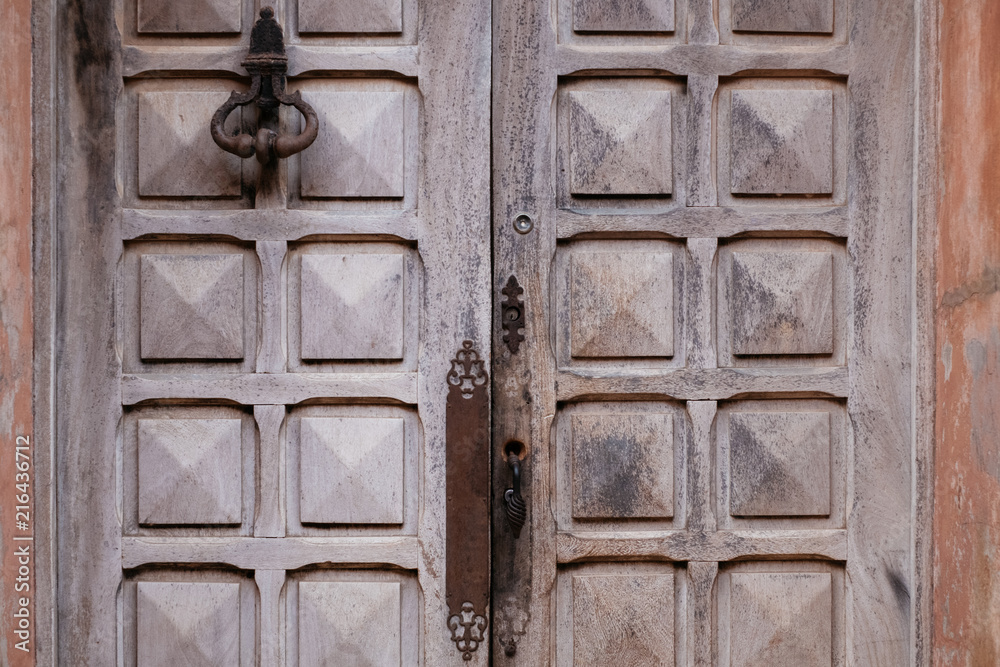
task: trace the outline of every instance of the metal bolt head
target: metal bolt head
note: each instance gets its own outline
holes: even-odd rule
[[[525,214],[520,214],[514,218],[513,224],[515,231],[521,234],[527,234],[533,230],[534,223],[529,215]]]

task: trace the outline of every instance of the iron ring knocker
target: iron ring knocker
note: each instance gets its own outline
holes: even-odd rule
[[[232,92],[229,99],[215,112],[211,124],[211,133],[214,141],[222,149],[245,159],[254,155],[262,165],[274,158],[286,158],[309,147],[318,136],[319,122],[315,110],[301,98],[300,91],[289,95],[285,90],[287,63],[281,27],[274,18],[272,7],[263,7],[260,12],[260,18],[252,28],[249,54],[242,64],[252,77],[251,88],[247,93]],[[292,106],[302,114],[306,121],[305,127],[299,134],[291,136],[281,135],[269,128],[260,127],[255,136],[243,133],[232,136],[225,133],[224,124],[229,116],[237,107],[255,103],[264,114],[274,115],[280,105]]]

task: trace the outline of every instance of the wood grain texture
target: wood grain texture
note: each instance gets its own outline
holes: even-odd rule
[[[417,578],[412,573],[370,570],[355,571],[340,569],[289,573],[282,606],[285,619],[286,643],[285,664],[308,665],[367,665],[392,667],[419,664],[421,651],[420,594]]]
[[[855,194],[850,202],[853,226],[847,245],[852,261],[854,329],[848,363],[852,379],[848,405],[854,440],[853,488],[847,573],[852,585],[851,640],[846,658],[849,663],[889,664],[907,661],[911,650],[914,590],[911,523],[913,483],[913,370],[910,355],[900,356],[899,350],[912,350],[914,332],[912,314],[913,267],[914,87],[915,9],[909,3],[892,7],[872,2],[850,16],[850,32],[856,60],[848,86],[852,101],[852,116],[871,120],[857,131],[850,167]]]
[[[303,581],[298,584],[298,651],[300,664],[323,665],[346,660],[359,664],[387,667],[401,665],[400,585],[393,582],[333,582]]]
[[[554,334],[559,367],[582,368],[612,372],[626,368],[639,369],[680,368],[684,363],[686,346],[675,344],[675,338],[681,338],[685,330],[686,311],[682,299],[686,277],[683,248],[680,244],[660,239],[636,240],[611,239],[607,240],[581,240],[559,246],[554,263]]]
[[[228,96],[221,92],[198,92],[173,91],[169,92],[143,92],[138,95],[138,192],[140,196],[192,197],[234,197],[240,195],[242,163],[238,156],[217,150],[203,119],[212,115]],[[240,113],[236,112],[227,121],[227,130],[232,131],[239,127]]]
[[[646,253],[580,252],[572,256],[570,274],[570,344],[572,357],[671,357],[674,349],[674,299],[672,255],[667,253]]]
[[[318,112],[323,129],[316,141],[301,154],[301,193],[303,197],[402,197],[404,193],[404,173],[406,118],[404,111],[405,98],[401,91],[317,91],[308,93],[305,98]],[[341,6],[341,2],[325,7]]]
[[[730,607],[731,637],[729,663],[732,667],[768,667],[774,665],[809,665],[817,667],[833,664],[832,645],[832,596],[830,575],[821,573],[733,573],[730,579]]]
[[[794,3],[789,3],[778,0],[732,0],[733,11],[732,16],[733,29],[738,31],[792,33],[831,33],[833,29],[834,5],[833,0],[804,0]]]
[[[287,486],[285,472],[285,450],[281,438],[281,431],[286,415],[285,405],[254,405],[254,417],[257,427],[259,472],[257,478],[257,510],[254,519],[254,535],[261,537],[283,537],[286,533],[284,517]]]
[[[731,191],[735,194],[829,194],[833,187],[833,97],[831,91],[815,90],[759,90],[738,90],[732,92],[731,127]]]
[[[137,662],[142,665],[161,666],[175,665],[180,661],[192,665],[215,665],[234,667],[240,666],[240,585],[232,583],[139,582],[138,587],[138,649]]]
[[[579,400],[590,397],[628,394],[646,396],[659,396],[698,401],[709,400],[721,400],[741,395],[780,394],[820,395],[839,397],[845,396],[849,390],[848,370],[841,368],[768,369],[685,369],[628,374],[616,373],[560,371],[557,376],[556,395],[560,401]]]
[[[403,318],[404,276],[403,258],[400,254],[328,255],[313,254],[302,257],[300,291],[301,335],[301,357],[306,360],[338,359],[397,359],[403,356],[404,324]]]
[[[64,120],[57,128],[56,200],[73,207],[76,215],[62,217],[57,224],[56,269],[58,273],[55,298],[60,313],[55,332],[57,386],[55,401],[56,432],[61,433],[57,493],[60,498],[55,522],[59,525],[57,554],[57,662],[91,665],[112,664],[118,659],[117,643],[108,634],[119,623],[116,593],[121,582],[121,532],[114,493],[94,493],[94,489],[116,489],[116,426],[121,410],[119,380],[121,368],[114,341],[114,270],[122,253],[115,216],[109,214],[119,206],[111,146],[116,146],[115,99],[122,87],[118,50],[120,42],[113,6],[78,2],[59,7],[54,26],[58,34],[78,34],[80,39],[62,40],[55,56],[61,73],[55,99]]]
[[[718,320],[719,365],[741,367],[840,366],[846,362],[846,337],[849,325],[849,297],[846,279],[847,259],[843,243],[833,240],[787,238],[783,239],[748,239],[724,244],[719,251]]]
[[[199,0],[175,0],[171,2],[158,2],[154,0],[138,0],[138,32],[143,33],[193,33],[197,34],[238,33],[241,28],[241,5],[239,0],[212,0],[206,3]]]
[[[578,32],[670,32],[674,30],[674,20],[675,0],[630,0],[610,2],[606,0],[573,0],[573,29]]]
[[[797,398],[778,398],[724,401],[716,419],[714,449],[717,464],[715,472],[716,497],[720,529],[737,530],[752,528],[764,530],[785,529],[843,529],[847,521],[846,497],[850,476],[846,457],[850,444],[846,429],[844,400]],[[741,511],[735,507],[748,502],[748,508]]]
[[[187,583],[240,581],[240,653],[226,657],[244,664],[297,662],[296,583],[322,578],[375,581],[396,575],[402,590],[395,664],[443,664],[455,655],[444,606],[444,387],[448,361],[462,340],[474,339],[488,365],[489,263],[470,263],[488,243],[489,2],[462,0],[422,6],[418,25],[415,2],[380,5],[402,8],[401,27],[379,35],[371,24],[355,33],[310,31],[283,1],[274,8],[292,43],[304,27],[304,43],[288,45],[292,74],[320,73],[288,83],[337,117],[355,115],[320,136],[350,135],[335,160],[277,162],[262,169],[241,161],[236,191],[206,192],[219,173],[198,174],[198,160],[226,155],[210,143],[192,159],[169,155],[186,143],[188,123],[197,136],[211,116],[189,104],[239,88],[246,43],[222,33],[138,32],[136,9],[106,13],[85,3],[60,8],[56,34],[72,35],[59,46],[59,163],[60,240],[79,245],[60,246],[58,307],[59,373],[73,378],[57,396],[60,429],[81,427],[86,434],[66,443],[65,460],[82,467],[62,470],[59,479],[61,542],[58,556],[60,628],[58,660],[82,665],[137,660],[137,584],[173,576]],[[160,411],[241,413],[241,524],[161,524],[138,526],[138,419],[154,419]],[[372,526],[321,523],[307,538],[297,514],[297,453],[289,454],[300,418],[395,420],[407,421],[395,474],[366,480],[394,490],[392,516],[352,516],[348,520],[402,521]],[[379,316],[377,334],[393,323],[391,350],[303,364],[297,260],[321,255],[386,255],[402,268],[391,275],[403,283],[393,322]],[[240,353],[215,344],[201,356],[173,348],[141,354],[142,305],[142,255],[195,257],[196,262],[233,254],[245,273],[236,298],[244,326],[236,327],[219,308],[204,317],[239,335]],[[345,318],[359,320],[383,300],[363,290],[345,295],[355,308]],[[174,324],[174,341],[197,333],[188,316],[147,323],[150,331]],[[169,101],[170,123],[157,121],[149,103],[142,126],[141,100]],[[126,528],[117,523],[116,470],[124,472]],[[190,300],[212,283],[181,270],[193,283],[177,291]],[[318,177],[322,186],[303,198],[302,178]],[[60,228],[71,217],[85,227],[65,236]],[[355,269],[352,278],[377,270],[375,259]],[[369,73],[367,77],[328,77],[336,70]],[[266,611],[253,608],[253,578]],[[289,115],[281,131],[294,131],[298,117]],[[328,306],[307,303],[306,319]],[[311,342],[325,345],[332,336],[320,331]],[[486,665],[490,657],[482,650],[471,664]],[[83,545],[91,556],[75,554],[72,545]],[[322,177],[332,175],[334,186],[325,191]],[[240,5],[244,28],[250,7]],[[207,26],[211,6],[198,18]],[[83,294],[101,305],[84,306]],[[184,142],[170,137],[179,126]],[[152,138],[139,150],[142,132]],[[372,636],[354,634],[362,645]],[[84,280],[68,280],[79,269]]]
[[[398,240],[415,241],[419,236],[419,217],[413,212],[387,212],[381,215],[345,216],[328,211],[295,209],[238,211],[198,210],[165,213],[161,211],[126,209],[122,214],[123,239],[132,239],[167,234],[185,235],[200,234],[230,237],[243,240],[273,240],[298,239],[317,235],[370,236],[377,238],[393,237]]]
[[[766,354],[832,354],[834,350],[834,299],[833,258],[830,253],[799,253],[787,252],[757,253],[735,252],[732,258],[731,293],[733,353],[739,355]]]
[[[616,665],[642,665],[667,667],[674,664],[674,578],[671,573],[657,574],[575,575],[572,581],[573,607],[573,664],[587,664],[596,667],[610,667]]]
[[[138,503],[140,524],[238,524],[242,521],[241,452],[241,422],[237,419],[140,419],[138,425]]]
[[[603,518],[670,518],[673,514],[673,466],[675,445],[672,414],[580,414],[574,416],[572,424],[573,498],[573,518],[578,519]]]
[[[528,305],[527,338],[516,356],[495,348],[495,439],[524,441],[530,450],[531,533],[496,549],[495,589],[501,597],[494,664],[543,664],[563,657],[576,638],[558,598],[568,571],[600,563],[629,573],[644,560],[687,562],[686,664],[717,664],[730,656],[716,641],[724,621],[714,601],[723,580],[738,572],[771,572],[768,560],[780,561],[786,572],[826,573],[832,582],[824,658],[830,664],[897,664],[908,660],[905,585],[895,597],[877,592],[887,581],[906,578],[909,488],[907,357],[911,344],[908,309],[912,156],[912,8],[832,1],[827,33],[733,32],[733,3],[719,3],[718,33],[706,27],[712,3],[687,3],[686,34],[655,36],[566,31],[566,4],[533,6],[500,2],[494,38],[494,280],[497,285],[516,274]],[[567,416],[615,403],[683,402],[683,451],[683,513],[669,526],[643,530],[640,520],[566,518],[564,442]],[[582,311],[568,304],[574,256],[626,242],[630,259],[675,243],[675,357],[667,361],[577,357],[567,324]],[[597,90],[649,90],[671,82],[663,72],[684,77],[685,89],[671,92],[675,181],[672,196],[587,194],[571,160],[573,100]],[[804,457],[784,465],[804,476],[802,508],[746,517],[729,515],[729,462],[721,463],[719,429],[730,429],[730,416],[756,400],[766,412],[811,413],[804,421],[828,420],[828,440],[810,436],[808,446],[768,444]],[[853,595],[866,607],[842,606],[841,582],[855,574],[876,585]],[[880,503],[876,469],[891,466],[890,501]],[[522,212],[534,218],[534,232],[519,236],[510,224]],[[756,306],[748,294],[770,283],[768,306]],[[768,489],[755,478],[744,485],[751,497]],[[848,537],[862,539],[879,554],[861,552]],[[788,436],[797,431],[791,424],[763,430]],[[877,386],[884,382],[893,396],[888,409]],[[785,312],[769,325],[758,314]],[[609,132],[603,127],[591,137],[598,146]],[[891,39],[879,45],[877,32],[890,31]],[[860,113],[877,115],[877,129]],[[874,451],[857,438],[875,438]],[[749,254],[773,252],[772,261]],[[899,354],[886,366],[891,345]],[[778,305],[783,289],[792,300]]]
[[[800,665],[833,666],[846,664],[845,580],[843,567],[839,564],[796,560],[778,561],[734,563],[720,567],[716,585],[718,628],[716,639],[717,664],[729,667],[740,665]]]
[[[223,564],[242,569],[293,570],[307,567],[316,563],[334,562],[393,566],[404,569],[416,570],[421,560],[420,543],[413,537],[319,538],[288,537],[283,539],[244,537],[179,537],[167,538],[145,537],[126,537],[121,540],[123,557],[120,561],[121,568],[130,569],[148,565],[195,565],[206,562]]]
[[[281,594],[286,581],[286,573],[282,570],[257,569],[255,573],[255,580],[259,597],[260,620],[259,624],[260,642],[260,667],[282,667],[285,663],[285,633],[282,627],[282,615]]]
[[[350,0],[350,2],[331,2],[324,0],[298,0],[298,23],[300,31],[306,33],[399,33],[402,29],[403,12],[401,0]]]
[[[673,190],[671,100],[669,91],[572,91],[567,97],[570,108],[570,189],[573,194],[592,195],[612,194],[639,195],[670,194]]]
[[[731,443],[730,456],[731,494],[730,513],[741,516],[782,515],[792,516],[825,515],[830,514],[830,419],[828,413],[768,413],[734,412],[729,417]]]
[[[716,133],[718,202],[723,205],[802,208],[845,204],[847,179],[849,106],[844,79],[839,77],[762,77],[736,76],[721,81],[716,102]]]
[[[328,417],[309,417],[301,420],[299,445],[300,495],[299,516],[302,523],[336,524],[401,524],[403,520],[404,493],[403,472],[404,450],[404,423],[402,419]]]
[[[315,398],[348,398],[359,399],[386,398],[410,404],[416,402],[417,378],[415,373],[376,373],[336,374],[323,373],[303,374],[263,374],[241,375],[234,374],[146,375],[125,375],[120,380],[123,403],[127,405],[161,398],[224,399],[247,405],[268,404],[268,399],[287,404],[292,404]]]
[[[130,372],[170,373],[213,372],[231,373],[252,371],[255,367],[260,324],[258,315],[261,266],[251,245],[203,238],[195,242],[185,242],[175,238],[167,241],[151,240],[128,244],[125,248],[117,283],[117,335],[120,342],[123,368]]]
[[[140,264],[140,353],[143,359],[240,359],[244,357],[244,276],[243,259],[239,254],[226,255],[143,255]]]

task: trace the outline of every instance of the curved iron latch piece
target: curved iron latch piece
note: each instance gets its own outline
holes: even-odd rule
[[[232,92],[230,97],[214,114],[211,124],[211,134],[216,144],[224,150],[244,158],[255,155],[262,165],[274,158],[286,158],[307,148],[317,137],[319,126],[318,116],[313,108],[301,98],[300,93],[288,94],[285,90],[287,63],[281,27],[274,18],[274,11],[270,6],[260,9],[260,18],[252,28],[249,52],[242,64],[252,77],[251,88],[247,93]],[[306,118],[306,126],[300,134],[292,136],[280,135],[273,130],[261,126],[255,137],[244,133],[233,136],[226,135],[223,124],[236,107],[247,105],[254,101],[264,114],[275,114],[281,104],[295,107]]]
[[[515,539],[518,538],[527,518],[527,505],[521,494],[521,462],[519,456],[512,451],[508,456],[507,463],[511,467],[513,475],[512,487],[505,491],[504,498],[505,510],[509,525]]]
[[[487,636],[490,576],[490,486],[489,378],[486,368],[487,362],[480,357],[472,341],[466,340],[451,362],[451,368],[447,375],[448,392],[446,407],[446,599],[449,610],[448,627],[457,649],[467,662]]]

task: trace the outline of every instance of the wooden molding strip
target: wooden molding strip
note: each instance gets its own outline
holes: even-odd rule
[[[601,534],[559,533],[556,539],[558,563],[563,564],[602,560],[718,561],[722,562],[751,558],[771,558],[785,556],[793,560],[813,559],[843,561],[847,559],[847,530],[788,530],[784,531],[738,531],[700,532],[683,531],[639,534],[633,537],[610,536]]]
[[[676,369],[647,374],[630,374],[604,375],[562,370],[557,375],[557,401],[575,400],[588,396],[637,395],[670,397],[680,400],[723,400],[739,396],[766,394],[772,397],[791,395],[810,395],[846,398],[849,389],[848,368],[756,369]]]
[[[170,538],[142,537],[124,537],[122,541],[122,568],[128,569],[157,564],[224,564],[247,570],[293,570],[317,563],[384,564],[412,570],[417,569],[420,559],[420,544],[418,538],[410,536],[397,537],[339,537],[327,538],[305,537],[288,537],[280,539],[251,537],[214,538],[210,537]]]
[[[409,404],[417,404],[417,373],[307,373],[256,374],[124,375],[121,388],[123,404],[130,405],[149,400],[166,399],[207,399],[228,400],[244,405],[277,404],[293,405],[309,399],[328,398],[386,398]]]

